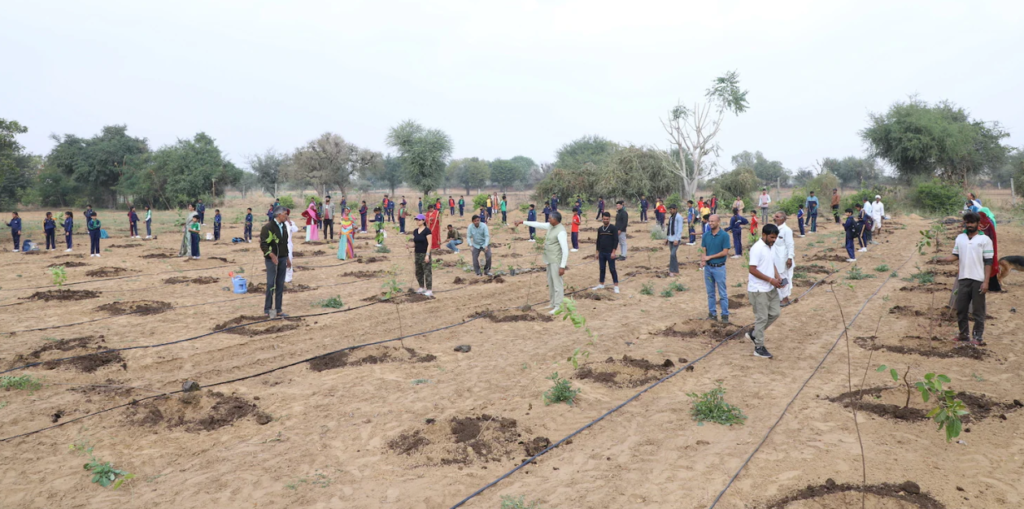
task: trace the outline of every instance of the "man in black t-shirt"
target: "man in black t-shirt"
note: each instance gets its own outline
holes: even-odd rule
[[[614,293],[619,293],[618,280],[615,264],[616,258],[616,253],[619,243],[619,238],[618,231],[615,225],[610,224],[611,217],[609,212],[602,213],[602,226],[598,227],[596,243],[596,250],[599,263],[599,284],[592,289],[599,290],[604,288],[606,264],[610,270],[612,276],[614,287]]]
[[[626,230],[628,223],[628,214],[624,206],[624,201],[621,200],[616,202],[617,213],[615,219],[615,225],[618,235],[618,242],[621,249],[621,255],[616,259],[619,261],[624,261],[627,256],[627,245]]]

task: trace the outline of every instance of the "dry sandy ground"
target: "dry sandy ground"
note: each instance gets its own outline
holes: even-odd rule
[[[595,340],[566,322],[509,308],[546,300],[544,272],[503,278],[504,283],[454,284],[455,277],[475,279],[454,265],[434,272],[435,300],[374,305],[353,310],[239,329],[267,334],[215,334],[169,346],[126,351],[79,365],[51,364],[22,371],[46,381],[39,391],[0,391],[0,436],[12,436],[181,387],[187,379],[207,385],[253,374],[341,348],[459,324],[488,309],[498,313],[444,330],[291,367],[187,396],[174,395],[107,412],[45,432],[0,443],[0,507],[216,507],[447,508],[515,466],[546,443],[560,439],[608,411],[656,379],[701,356],[737,327],[720,329],[700,320],[707,312],[701,273],[690,263],[677,280],[690,289],[665,299],[667,252],[649,238],[648,225],[633,224],[630,259],[619,265],[623,293],[578,301]],[[834,263],[839,272],[786,309],[767,337],[775,360],[758,359],[742,337],[727,342],[702,360],[469,502],[466,507],[499,508],[501,495],[523,495],[547,508],[708,507],[776,421],[843,330],[837,298],[848,321],[867,303],[850,332],[853,387],[858,387],[866,366],[869,392],[861,406],[903,405],[905,392],[873,367],[883,363],[909,371],[914,382],[930,371],[950,375],[954,389],[987,398],[997,406],[976,403],[961,444],[947,444],[931,422],[859,412],[869,484],[913,482],[945,508],[1024,506],[1024,415],[1012,403],[1023,398],[1019,315],[1010,311],[1024,294],[1024,276],[1013,273],[1004,293],[989,297],[990,321],[984,353],[955,350],[949,340],[955,327],[936,312],[949,294],[900,290],[921,285],[900,280],[926,266],[913,246],[927,221],[904,216],[857,265],[873,279],[847,281],[848,263]],[[112,316],[96,307],[150,300],[174,306],[152,315],[135,314],[60,328],[0,335],[0,368],[88,353],[98,348],[151,345],[205,334],[239,316],[260,315],[262,296],[229,293],[228,272],[242,267],[260,282],[257,245],[203,242],[204,260],[145,259],[141,256],[177,252],[178,235],[164,232],[157,241],[105,240],[110,249],[102,258],[56,258],[62,254],[0,254],[5,276],[0,295],[0,331],[17,331]],[[851,410],[829,399],[851,390],[846,341],[841,341],[716,507],[764,507],[811,484],[861,482],[861,459]],[[338,294],[348,309],[367,304],[381,291],[381,271],[396,266],[406,288],[414,285],[410,253],[393,233],[386,262],[340,264],[330,246],[300,244],[296,282],[311,290],[286,293],[286,310],[296,316],[332,310],[312,307],[313,302]],[[710,390],[719,381],[748,418],[743,426],[698,425],[690,418],[690,393]],[[97,298],[67,303],[22,300],[50,286],[45,267],[60,260],[86,264],[69,270],[71,289],[100,291]],[[495,269],[532,266],[539,259],[523,228],[496,230]],[[72,443],[90,443],[95,456],[137,476],[116,492],[93,484],[82,466],[86,458],[68,449]],[[591,220],[582,231],[583,250],[572,254],[566,285],[580,290],[596,283]],[[801,269],[814,256],[841,253],[841,229],[823,220],[820,233],[796,240]],[[940,507],[924,496],[908,496],[910,487],[869,495],[868,507]],[[583,389],[576,406],[542,403],[555,371]],[[853,507],[861,497],[835,489],[785,507]],[[1008,255],[1024,252],[1020,226],[1002,215],[1000,253]],[[745,295],[746,274],[742,260],[728,260],[729,295]],[[101,266],[128,269],[128,278],[109,280],[85,276]],[[576,373],[566,359],[579,346],[591,353]],[[748,304],[733,311],[733,322],[744,326],[754,320]],[[217,280],[167,284],[167,279],[202,276]],[[372,254],[365,234],[356,247],[361,256]],[[681,247],[681,258],[696,260],[696,247]],[[935,288],[948,288],[954,278],[939,274]],[[224,237],[240,235],[240,225],[225,225]],[[653,284],[655,296],[640,295],[643,283]],[[245,205],[239,201],[224,214],[230,219]],[[470,354],[452,351],[462,343],[473,346]],[[925,408],[914,393],[910,407]]]

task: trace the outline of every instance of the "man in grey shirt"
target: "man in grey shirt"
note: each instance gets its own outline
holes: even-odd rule
[[[331,196],[327,195],[323,204],[323,210],[322,215],[323,225],[322,229],[323,235],[325,238],[329,229],[330,231],[330,240],[333,240],[334,230],[333,232],[334,209],[334,205],[331,201]]]

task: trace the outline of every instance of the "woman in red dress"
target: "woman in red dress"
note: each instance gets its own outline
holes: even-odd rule
[[[431,249],[440,249],[440,223],[441,221],[440,216],[441,204],[439,199],[438,201],[434,206],[429,208],[426,217],[427,218],[426,222],[427,226],[431,231]]]

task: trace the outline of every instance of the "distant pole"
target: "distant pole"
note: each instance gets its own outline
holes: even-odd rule
[[[1015,188],[1014,179],[1012,178],[1010,179],[1011,195],[1011,202],[1012,206],[1016,206],[1015,192]]]

